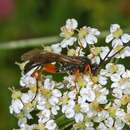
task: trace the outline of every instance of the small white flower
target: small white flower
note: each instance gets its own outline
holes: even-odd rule
[[[99,64],[101,59],[103,60],[108,53],[109,52],[109,48],[107,47],[94,47],[90,49],[90,54],[88,56],[89,59],[91,60],[93,64]]]
[[[17,99],[16,100],[12,100],[10,108],[10,112],[12,115],[14,111],[16,114],[20,113],[23,108],[24,107],[22,102],[20,101],[22,100]]]
[[[95,97],[95,92],[93,91],[91,86],[89,87],[88,85],[86,88],[82,88],[80,91],[80,95],[84,97],[85,99],[86,97],[86,101],[90,102],[94,101],[96,96]]]
[[[100,112],[99,111],[97,115],[94,119],[95,122],[99,122],[103,121],[109,117],[109,113],[106,111],[104,110]]]
[[[54,88],[55,84],[56,83],[52,80],[48,78],[46,80],[45,78],[44,85],[43,84],[44,88],[51,90]]]
[[[62,27],[61,26],[61,31],[60,36],[66,38],[71,38],[73,36],[78,25],[78,22],[74,19],[69,19],[65,22],[67,23]],[[64,48],[64,47],[63,46],[63,48]]]
[[[121,98],[122,96],[122,90],[120,88],[116,88],[114,89],[113,90],[113,96],[115,96],[117,98]]]
[[[52,107],[51,110],[51,111],[53,115],[57,115],[58,114],[58,110],[60,110],[60,107],[56,105]]]
[[[127,113],[129,113],[130,115],[130,103],[128,103],[127,108]]]
[[[46,100],[44,96],[40,94],[38,94],[37,99],[38,104],[45,104],[46,102]]]
[[[97,37],[95,37],[100,35],[100,33],[97,29],[89,27],[83,26],[85,27],[82,27],[79,31],[79,35],[78,33],[79,38],[78,42],[81,47],[86,48],[87,46],[87,44],[93,44],[97,43]]]
[[[25,87],[26,86],[27,87],[32,85],[32,86],[36,85],[36,79],[35,78],[28,75],[23,75],[20,80],[20,86]]]
[[[119,108],[119,109],[116,110],[116,117],[121,120],[123,120],[125,116],[125,114],[124,110]]]
[[[103,122],[100,122],[98,127],[97,130],[108,130],[108,129]]]
[[[73,118],[75,113],[73,109],[71,108],[67,108],[69,109],[66,109],[65,113],[66,117],[70,119],[71,118]]]
[[[66,22],[66,23],[65,27],[69,30],[73,30],[77,28],[78,27],[78,23],[76,19],[72,18],[73,19],[68,19]]]
[[[77,40],[76,37],[70,37],[68,38],[67,38],[62,41],[61,40],[61,44],[60,42],[62,48],[65,48],[69,46],[72,46],[76,41]]]
[[[114,121],[115,120],[111,117],[108,117],[105,121],[105,125],[109,128],[113,127]]]
[[[81,122],[83,121],[84,117],[82,113],[76,113],[75,115],[75,119],[76,123]]]
[[[122,35],[121,39],[123,42],[124,43],[128,43],[130,40],[130,35],[125,33],[125,34]]]
[[[117,130],[122,130],[125,125],[123,121],[122,121],[118,118],[117,118],[114,125]]]
[[[68,75],[70,76],[65,76],[64,79],[65,82],[67,82],[67,86],[65,87],[69,88],[73,86],[75,86],[75,76],[73,75]]]
[[[69,98],[74,100],[76,96],[76,92],[74,91],[70,91],[68,94],[68,96]]]
[[[22,102],[24,103],[28,103],[32,101],[35,95],[35,94],[29,91],[28,93],[23,93],[21,97]]]
[[[46,124],[46,128],[49,130],[56,130],[57,125],[56,124],[54,121],[55,120],[49,120]]]
[[[75,51],[75,56],[84,56],[85,54],[85,52],[83,52],[83,49],[79,47],[77,47]]]
[[[80,104],[81,112],[86,113],[89,111],[89,104],[84,102],[85,103]]]
[[[99,75],[98,78],[98,82],[102,85],[106,85],[107,83],[107,78],[101,75]]]
[[[120,29],[120,25],[116,24],[112,24],[110,28],[110,33],[106,38],[106,43],[108,43],[112,41],[112,47],[115,47],[119,45],[123,45],[123,43],[128,43],[130,40],[130,35],[125,33],[123,35],[123,32],[121,28]]]
[[[85,124],[86,127],[85,130],[95,130],[94,127],[94,126],[93,122],[88,122],[86,123]]]
[[[27,119],[25,118],[20,118],[18,121],[18,125],[21,129],[22,128],[26,127]]]
[[[127,71],[123,73],[122,76],[124,78],[130,78],[130,70],[125,70]]]
[[[38,120],[39,123],[43,123],[47,122],[50,118],[51,112],[50,114],[50,110],[45,109],[39,113],[38,116],[39,119]]]
[[[100,72],[100,74],[105,76],[108,77],[112,77],[112,81],[113,80],[117,81],[117,79],[119,80],[121,75],[125,72],[125,68],[124,65],[118,64],[108,63],[105,67],[105,71],[103,68]],[[117,78],[117,77],[118,77],[119,78]]]
[[[55,44],[51,45],[52,51],[55,53],[59,53],[57,54],[61,53],[62,49],[60,43]]]

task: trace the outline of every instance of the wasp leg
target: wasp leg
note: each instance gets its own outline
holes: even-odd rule
[[[32,103],[36,98],[38,93],[39,87],[39,81],[41,81],[41,76],[42,70],[40,69],[41,70],[37,70],[32,74],[32,78],[33,76],[36,80],[36,90],[35,95],[31,102]]]
[[[38,83],[39,85],[37,78],[36,80],[36,90],[35,95],[32,100],[31,103],[36,99],[38,93],[39,87]]]
[[[91,74],[92,72],[92,70],[90,64],[86,64],[84,69],[84,73],[88,73]]]
[[[76,91],[77,94],[78,90],[76,82],[77,82],[79,77],[80,77],[80,70],[79,69],[75,69],[74,71],[73,69],[73,74],[75,77],[74,83],[75,83],[74,87]]]

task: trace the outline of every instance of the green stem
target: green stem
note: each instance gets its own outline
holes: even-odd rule
[[[2,43],[0,43],[0,50],[15,49],[21,48],[34,47],[42,46],[43,44],[43,46],[46,45],[50,45],[50,44],[58,42],[61,38],[57,36],[51,36],[49,37],[45,37],[37,38],[27,39],[23,40],[13,41]],[[98,37],[103,38],[110,32],[102,32],[100,36]]]
[[[5,43],[1,43],[0,46],[0,50],[15,49],[21,48],[34,47],[40,46],[49,45],[53,43],[57,42],[61,39],[60,38],[56,36],[53,36],[49,37],[45,37],[39,38],[27,39],[23,40],[13,41]]]
[[[74,121],[71,122],[67,124],[61,128],[60,129],[60,130],[64,130],[74,124]]]

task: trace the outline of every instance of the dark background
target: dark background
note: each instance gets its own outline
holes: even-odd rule
[[[76,18],[79,22],[80,26],[87,25],[99,28],[99,30],[103,31],[109,29],[110,24],[117,23],[121,25],[124,30],[129,30],[130,26],[130,0],[0,0],[0,45],[5,42],[24,39],[49,36],[58,35],[60,31],[60,27],[64,24],[66,19],[71,18]],[[17,120],[13,116],[9,114],[9,105],[11,100],[10,93],[7,87],[15,86],[17,87],[19,85],[20,71],[18,67],[14,63],[15,61],[19,61],[22,54],[27,50],[32,48],[25,49],[27,48],[20,49],[8,49],[0,50],[0,130],[10,130],[17,127]]]

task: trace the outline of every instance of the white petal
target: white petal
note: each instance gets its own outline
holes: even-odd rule
[[[127,113],[129,113],[130,115],[130,103],[128,103],[127,108]]]
[[[51,47],[54,53],[59,53],[57,54],[61,53],[62,49],[60,45],[60,43],[55,44],[51,45]]]
[[[65,114],[67,118],[71,118],[74,117],[74,113],[75,114],[73,109],[67,109],[65,112]]]
[[[121,98],[122,97],[122,93],[121,89],[115,88],[117,89],[113,89],[113,95],[118,98]]]
[[[57,97],[53,96],[49,99],[49,103],[52,105],[54,105],[58,103],[59,101],[59,99]]]
[[[124,43],[128,43],[130,40],[130,35],[128,34],[123,34],[121,37],[122,42]]]
[[[103,76],[99,76],[98,78],[98,82],[102,85],[106,85],[107,83],[107,78]]]
[[[96,96],[95,95],[94,91],[90,90],[92,89],[87,89],[86,94],[86,99],[89,103],[90,102],[94,101]]]
[[[78,25],[78,23],[76,19],[72,18],[73,19],[69,19],[66,21],[66,25],[65,25],[67,29],[76,29]]]
[[[118,24],[112,24],[110,27],[110,32],[112,33],[116,31],[120,28],[120,25]]]
[[[97,36],[100,35],[100,31],[99,30],[95,28],[91,28],[90,33]]]
[[[114,125],[115,126],[117,130],[122,130],[123,126],[124,128],[125,123],[121,121],[121,120],[117,118]]]
[[[52,92],[52,95],[56,97],[61,97],[62,94],[61,93],[58,89],[54,89]]]
[[[97,38],[93,35],[89,34],[86,36],[86,40],[88,44],[92,44],[97,43]]]
[[[110,117],[106,120],[105,121],[105,125],[110,128],[113,126],[114,121],[112,117]]]
[[[80,105],[81,109],[82,112],[87,113],[89,111],[89,107],[88,103],[84,103]]]
[[[49,120],[46,124],[46,128],[49,130],[55,130],[57,126],[55,122],[53,121],[55,120]]]
[[[123,45],[122,41],[120,40],[122,39],[114,39],[112,42],[112,47],[114,47],[115,49],[115,47]]]
[[[100,95],[97,99],[97,102],[100,104],[106,104],[108,101],[106,96],[101,95],[101,97]]]
[[[51,110],[51,111],[53,115],[57,115],[59,113],[57,111],[61,108],[58,106],[53,106]]]
[[[108,129],[105,125],[105,124],[101,122],[98,127],[98,130],[108,130]]]
[[[22,102],[18,99],[14,100],[12,100],[12,106],[11,104],[12,109],[16,114],[20,113],[23,108],[23,106]]]
[[[84,117],[82,113],[76,113],[75,115],[75,119],[76,123],[81,122],[83,121]]]
[[[111,80],[114,82],[116,82],[120,80],[121,78],[119,74],[114,74],[111,76]]]
[[[84,48],[88,47],[87,46],[86,40],[83,38],[79,40],[78,44]]]
[[[23,93],[21,97],[22,102],[24,103],[28,103],[32,101],[34,96],[35,96],[35,94],[30,92],[26,93]]]
[[[112,41],[113,37],[114,38],[112,34],[108,34],[110,35],[106,36],[105,42],[108,43],[111,41]]]

